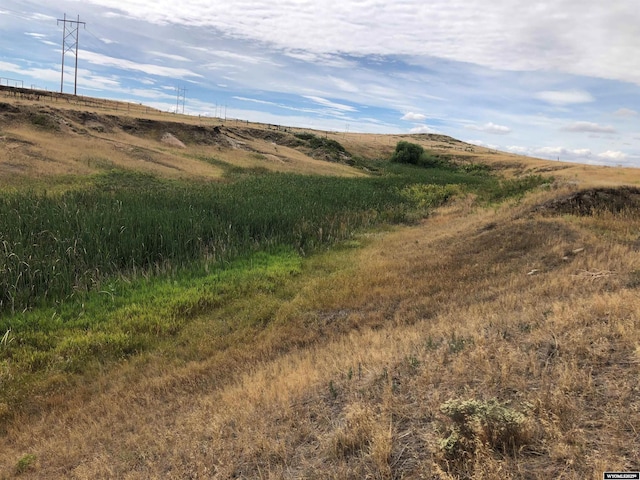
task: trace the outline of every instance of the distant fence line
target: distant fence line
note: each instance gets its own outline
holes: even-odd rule
[[[25,86],[23,80],[8,78],[4,77],[0,77],[0,85],[5,85],[9,87],[18,87],[18,83],[19,84],[21,88]]]
[[[6,97],[17,98],[45,103],[82,106],[88,108],[107,110],[131,114],[148,114],[170,116],[184,115],[158,109],[141,104],[69,94],[35,88],[28,88],[6,85],[2,83],[12,79],[0,77],[0,94]],[[214,117],[206,115],[187,115],[192,118],[197,118],[201,121],[209,120],[224,124],[247,125],[260,122],[253,122],[248,120],[228,117]],[[302,127],[285,126],[274,124],[263,124],[267,129],[288,132],[308,130]],[[346,132],[330,131],[317,131],[325,135],[344,135]],[[11,80],[15,82],[22,82],[19,80]]]
[[[148,114],[172,116],[179,115],[174,112],[164,111],[151,107],[135,103],[75,95],[33,88],[26,88],[10,86],[0,84],[0,95],[45,103],[78,105],[88,108],[92,108],[134,114]],[[188,115],[202,120],[209,119],[224,123],[249,123],[248,121],[234,118],[225,118],[196,115]],[[3,81],[7,79],[0,79]]]
[[[66,104],[82,106],[86,108],[90,108],[115,111],[119,113],[130,114],[149,114],[167,116],[172,116],[181,115],[174,112],[164,111],[141,104],[90,97],[68,94],[52,91],[8,86],[4,85],[0,85],[0,95],[27,100],[40,102],[48,104]],[[245,124],[252,123],[247,120],[232,118],[213,117],[200,115],[187,115],[192,118],[197,118],[202,121],[209,120],[224,124],[226,123]]]
[[[154,108],[139,104],[124,102],[120,102],[104,99],[97,99],[92,97],[78,96],[52,91],[10,86],[0,84],[0,93],[7,97],[11,97],[34,101],[38,101],[48,103],[64,103],[84,106],[88,107],[121,111],[130,111],[160,113],[166,113]]]

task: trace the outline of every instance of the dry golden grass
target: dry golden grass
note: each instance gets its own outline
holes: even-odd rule
[[[363,176],[363,172],[346,165],[334,163],[312,158],[293,148],[276,144],[271,142],[260,139],[244,140],[238,148],[232,149],[213,148],[200,149],[198,154],[213,157],[235,166],[246,168],[263,168],[268,170],[303,174],[342,176],[350,177]]]
[[[242,167],[259,167],[271,170],[328,175],[357,176],[363,173],[344,165],[312,159],[294,149],[276,145],[272,142],[259,137],[247,138],[242,132],[246,130],[270,132],[278,128],[285,128],[289,131],[307,131],[290,127],[279,127],[232,119],[223,119],[166,113],[145,106],[108,100],[69,96],[55,100],[43,97],[38,101],[31,98],[17,98],[8,94],[8,89],[0,89],[0,101],[19,108],[49,111],[62,118],[63,134],[44,135],[30,127],[25,130],[22,125],[9,125],[4,129],[0,120],[0,178],[10,175],[25,177],[92,173],[110,165],[131,168],[167,176],[171,178],[184,177],[217,178],[221,173],[220,168],[194,160],[193,155],[208,156]],[[593,166],[519,156],[472,145],[444,136],[414,135],[384,135],[336,132],[317,132],[341,143],[352,154],[368,158],[388,158],[399,140],[406,140],[423,145],[432,152],[455,156],[459,161],[480,162],[491,165],[507,175],[550,174],[559,180],[587,187],[640,183],[640,170],[631,168]],[[112,135],[99,134],[73,120],[78,112],[99,116],[140,119],[203,127],[221,126],[239,132],[240,136],[228,134],[234,146],[199,148],[189,146],[186,151],[161,144],[160,139],[118,134]],[[70,131],[73,135],[69,142],[63,140]],[[79,137],[74,131],[83,131]],[[88,131],[89,137],[82,138]]]
[[[583,216],[533,208],[571,193],[577,185],[635,183],[638,171],[577,166],[462,150],[459,155],[482,155],[514,174],[562,167],[552,173],[569,185],[538,192],[523,201],[489,209],[477,207],[472,198],[459,198],[417,226],[363,235],[360,248],[338,250],[307,260],[304,273],[291,280],[290,296],[274,298],[267,295],[197,317],[166,349],[136,357],[74,385],[52,379],[48,397],[33,399],[43,410],[27,412],[12,422],[0,438],[0,478],[176,478],[407,479],[600,478],[604,470],[638,470],[640,455],[640,298],[639,210],[603,211]],[[501,448],[480,425],[471,425],[464,451],[446,452],[440,443],[452,433],[453,424],[440,408],[451,399],[489,402],[494,399],[525,418],[511,448]],[[241,330],[229,340],[217,335],[234,315],[251,317],[264,307],[271,311],[269,327]],[[352,152],[362,154],[384,147],[385,137],[345,134],[340,140]],[[265,160],[250,155],[276,155],[274,146],[256,141],[252,153],[222,153],[242,166]],[[153,155],[181,155],[143,139],[117,140],[134,148],[149,148]],[[36,147],[54,153],[55,134],[46,133]],[[72,150],[77,153],[90,148],[90,140],[79,136]],[[216,176],[215,167],[206,173],[184,169],[186,174]],[[17,129],[5,135],[31,135]]]
[[[31,127],[18,127],[5,130],[0,141],[0,171],[9,186],[15,180],[15,176],[21,176],[27,179],[71,175],[86,175],[116,167],[136,170],[169,178],[220,178],[222,169],[180,154],[177,149],[173,150],[122,134],[116,138],[74,135],[70,142],[67,135],[44,132],[34,133]]]
[[[295,149],[276,144],[268,138],[271,131],[269,126],[236,121],[165,114],[152,109],[145,112],[138,109],[127,111],[122,103],[117,111],[105,100],[106,109],[86,110],[76,103],[56,102],[52,104],[0,96],[0,112],[6,112],[0,115],[0,188],[33,181],[39,178],[43,180],[73,175],[83,176],[116,167],[144,172],[168,178],[203,179],[218,179],[222,176],[224,163],[245,168],[263,168],[269,170],[308,174],[343,176],[362,176],[361,171],[345,165],[314,159]],[[163,142],[162,138],[165,133],[173,133],[179,140],[198,135],[204,136],[203,141],[191,142],[182,147]],[[264,132],[263,138],[250,135],[254,131]],[[211,137],[212,128],[221,129],[215,138]],[[148,119],[156,124],[145,123]]]
[[[640,171],[636,168],[593,166],[568,162],[547,160],[507,153],[473,145],[446,136],[414,135],[389,135],[334,133],[329,136],[342,143],[352,153],[370,158],[380,156],[386,158],[390,157],[398,141],[403,140],[419,144],[431,152],[454,156],[458,161],[484,163],[509,176],[518,176],[532,174],[552,175],[556,180],[582,187],[629,185],[640,185]]]
[[[187,351],[198,342],[198,354],[182,361],[158,354],[132,360],[86,384],[62,392],[46,413],[16,421],[1,441],[0,471],[9,478],[25,454],[35,455],[36,462],[22,473],[23,478],[236,478],[601,478],[603,470],[630,470],[638,468],[640,418],[637,382],[640,358],[638,279],[640,256],[636,243],[640,217],[639,212],[604,213],[583,217],[537,213],[530,207],[562,192],[540,193],[524,203],[491,210],[476,209],[471,201],[460,200],[418,226],[363,238],[364,247],[313,260],[292,299],[280,303],[269,328],[222,351],[214,338],[196,334],[216,315],[202,317],[176,341]],[[439,409],[449,399],[486,401],[496,399],[527,418],[522,444],[514,451],[498,451],[478,438],[474,450],[454,459],[439,447],[452,425]]]

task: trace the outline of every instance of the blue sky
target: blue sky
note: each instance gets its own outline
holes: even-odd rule
[[[400,0],[225,0],[61,0],[2,0],[0,11],[0,83],[59,91],[63,26],[56,21],[64,15],[87,23],[79,32],[78,94],[138,102],[175,112],[179,89],[185,88],[185,113],[246,119],[254,121],[328,130],[379,133],[439,132],[466,141],[516,153],[583,163],[640,166],[640,7],[635,0],[563,0],[528,2],[521,0]],[[65,92],[73,93],[73,67],[65,70]],[[74,65],[74,55],[66,54],[66,65]]]

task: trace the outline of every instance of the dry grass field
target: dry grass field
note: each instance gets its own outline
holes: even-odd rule
[[[453,153],[463,161],[481,161],[512,177],[538,172],[554,176],[554,182],[520,199],[483,207],[472,195],[458,196],[417,224],[370,231],[345,244],[305,259],[300,271],[274,288],[200,313],[159,350],[137,355],[78,379],[52,378],[46,394],[35,392],[29,407],[3,427],[0,437],[0,478],[73,479],[119,478],[310,479],[600,479],[604,471],[639,471],[640,459],[640,193],[632,187],[640,181],[640,171],[552,162],[493,152],[446,138],[415,136],[411,139],[434,152]],[[216,142],[208,145],[191,141],[194,129],[167,124],[141,133],[143,122],[123,116],[109,126],[107,114],[67,112],[25,103],[13,112],[14,101],[0,108],[0,188],[11,189],[54,175],[65,185],[111,164],[170,177],[216,180],[223,168],[196,159],[207,154],[237,166],[329,175],[365,175],[361,170],[312,158],[270,139],[268,126],[217,125]],[[325,133],[354,154],[389,156],[400,136]],[[43,107],[65,121],[53,130],[28,123]],[[184,141],[187,149],[160,142],[165,130]],[[233,329],[232,321],[245,322],[246,327]]]
[[[0,96],[0,188],[31,183],[38,179],[55,177],[62,183],[70,176],[85,175],[116,167],[135,170],[168,178],[199,179],[220,179],[223,170],[219,166],[201,161],[201,157],[210,157],[243,168],[260,168],[284,172],[346,176],[357,176],[363,173],[347,166],[311,158],[295,149],[274,143],[272,136],[279,133],[268,126],[231,120],[192,117],[164,113],[152,110],[127,112],[125,104],[116,110],[113,105],[85,110],[73,103],[36,101],[32,99],[17,99]]]

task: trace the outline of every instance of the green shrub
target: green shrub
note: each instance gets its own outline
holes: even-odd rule
[[[305,141],[301,144],[313,150],[313,156],[322,156],[329,160],[338,162],[345,161],[350,161],[351,157],[344,147],[340,143],[335,140],[309,133],[303,132],[294,134],[296,138]]]
[[[404,141],[400,141],[396,146],[396,148],[391,158],[391,161],[397,163],[401,163],[420,166],[423,167],[435,168],[439,167],[444,168],[452,168],[453,166],[447,158],[432,155],[426,152],[422,146],[412,143]]]
[[[52,116],[45,113],[35,113],[30,115],[30,120],[32,124],[38,127],[49,130],[59,130],[60,126],[59,125]]]
[[[420,145],[404,141],[399,141],[396,146],[396,148],[391,158],[391,161],[401,163],[405,163],[419,165],[424,154],[424,148]]]
[[[505,453],[515,453],[519,447],[525,444],[530,440],[529,427],[526,417],[522,414],[501,404],[495,399],[485,401],[456,399],[443,403],[440,408],[441,412],[451,419],[453,423],[449,429],[449,435],[441,441],[440,445],[448,459],[457,460],[465,459],[475,455],[478,448],[482,446]]]
[[[294,136],[299,139],[307,141],[311,140],[311,139],[316,137],[316,135],[311,133],[305,132],[298,132],[300,133],[295,133]]]

